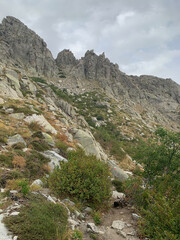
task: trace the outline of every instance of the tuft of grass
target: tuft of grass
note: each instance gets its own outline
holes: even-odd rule
[[[41,129],[40,125],[36,122],[31,122],[28,126],[30,130],[37,132],[38,131]]]
[[[35,140],[31,142],[32,147],[33,145],[34,150],[39,151],[45,151],[50,149],[49,145],[47,145],[49,144],[42,140]]]
[[[14,235],[18,235],[19,240],[45,240],[65,239],[64,237],[67,231],[67,218],[68,218],[66,209],[62,206],[58,204],[54,204],[50,202],[48,202],[43,198],[39,196],[31,196],[29,202],[25,206],[20,209],[20,213],[18,216],[14,216],[6,217],[4,221],[7,227]]]
[[[72,239],[75,240],[82,240],[83,238],[83,233],[80,231],[76,229],[75,229],[72,235]]]
[[[42,83],[47,85],[47,83],[44,79],[37,77],[31,77],[32,80],[37,83]]]
[[[94,212],[93,217],[93,219],[96,225],[100,225],[101,223],[101,216],[99,212]]]

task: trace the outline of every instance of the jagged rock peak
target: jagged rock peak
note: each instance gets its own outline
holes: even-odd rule
[[[24,24],[19,20],[13,17],[9,16],[4,18],[0,27],[0,53],[1,57],[0,61],[4,63],[9,64],[23,68],[30,73],[34,75],[42,75],[48,77],[52,77],[57,75],[57,67],[54,59],[51,53],[47,48],[47,46],[43,39],[38,36],[35,32],[31,30]]]
[[[58,57],[57,55],[56,62],[58,67],[62,68],[66,66],[75,66],[78,62],[78,61],[75,57],[73,53],[70,50],[66,49],[62,50],[64,51],[59,52]]]

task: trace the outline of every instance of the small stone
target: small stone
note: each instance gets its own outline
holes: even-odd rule
[[[124,200],[125,198],[125,194],[123,193],[121,193],[117,191],[113,191],[112,196],[112,198],[117,199],[119,199]]]
[[[75,203],[68,199],[64,199],[62,202],[71,206],[74,206],[75,204]]]
[[[90,213],[94,210],[92,208],[88,207],[87,206],[84,210],[85,213]]]
[[[11,146],[18,143],[23,143],[26,147],[26,142],[24,140],[21,136],[22,135],[17,134],[13,136],[8,138],[7,143],[10,147]]]
[[[127,227],[132,227],[132,224],[127,224]]]
[[[56,203],[50,195],[47,197],[47,201],[49,201],[55,204],[56,204]]]
[[[111,227],[118,230],[122,230],[125,226],[125,222],[118,220],[115,221],[114,220]]]
[[[32,186],[36,185],[39,186],[43,186],[43,182],[39,179],[34,180],[36,181],[32,181],[34,182],[30,185]]]
[[[13,113],[9,115],[11,116],[10,117],[20,120],[24,119],[25,116],[24,113]]]
[[[126,233],[120,230],[117,230],[117,234],[121,235],[122,237],[126,238]]]
[[[137,219],[138,221],[141,217],[135,213],[132,213],[132,218],[137,221]]]
[[[5,103],[4,102],[4,101],[1,97],[0,99],[0,105]]]
[[[13,212],[8,216],[15,216],[19,215],[20,212]]]
[[[13,108],[9,108],[5,110],[5,112],[10,114],[14,112],[14,109]]]
[[[18,236],[14,236],[13,239],[13,240],[17,240],[18,238]]]
[[[70,218],[69,217],[68,221],[71,226],[72,230],[74,230],[78,225],[79,227],[79,222],[76,221]]]

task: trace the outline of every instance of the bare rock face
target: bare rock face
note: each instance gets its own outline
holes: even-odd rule
[[[58,54],[56,61],[58,67],[60,68],[64,68],[69,66],[70,67],[74,66],[78,63],[78,59],[77,61],[73,53],[69,50],[66,50],[66,49],[62,51]]]
[[[155,117],[159,119],[160,123],[168,123],[168,121],[175,122],[179,123],[180,119],[180,86],[176,83],[170,79],[164,79],[152,76],[148,76],[144,75],[139,77],[135,76],[129,76],[124,73],[120,71],[118,65],[111,63],[109,59],[105,57],[104,53],[98,56],[92,50],[86,52],[85,56],[79,60],[75,61],[73,53],[68,52],[67,57],[68,55],[68,62],[62,53],[58,55],[58,61],[56,60],[57,64],[61,61],[61,67],[71,79],[77,79],[82,81],[87,80],[92,83],[97,82],[99,86],[109,94],[113,96],[117,99],[124,102],[127,106],[128,110],[132,111],[136,112],[136,108],[132,106],[140,105],[149,114],[152,119]],[[72,66],[69,68],[66,66]]]
[[[51,53],[47,48],[46,44],[36,33],[31,30],[20,21],[13,17],[7,16],[9,17],[4,18],[0,27],[0,53],[1,57],[0,61],[1,61],[5,64],[11,64],[17,67],[21,67],[25,69],[32,74],[37,75],[42,75],[48,77],[54,77],[57,75],[58,71],[55,61]]]

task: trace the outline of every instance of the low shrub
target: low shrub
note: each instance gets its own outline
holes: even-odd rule
[[[32,179],[36,178],[40,178],[41,177],[47,173],[48,173],[48,170],[44,168],[44,165],[48,163],[49,161],[49,159],[48,159],[38,152],[34,150],[32,150],[26,157],[26,167],[25,171],[26,177],[32,178]]]
[[[93,219],[96,225],[100,225],[101,223],[101,216],[99,212],[95,212],[93,215]]]
[[[61,155],[66,158],[67,156],[67,148],[68,148],[67,144],[61,141],[57,141],[56,144],[56,146],[59,150]]]
[[[29,184],[27,180],[23,180],[19,182],[18,186],[21,187],[21,190],[20,190],[24,197],[29,193],[30,188]]]
[[[123,192],[124,191],[123,184],[122,182],[116,179],[112,180],[112,183],[115,187],[118,192]]]
[[[14,167],[15,168],[19,168],[23,169],[26,165],[26,159],[25,161],[24,157],[20,156],[14,156],[12,163]]]
[[[6,217],[4,221],[9,230],[15,235],[18,235],[18,240],[46,240],[65,239],[64,237],[66,233],[67,229],[67,213],[66,209],[62,206],[58,204],[54,204],[50,202],[48,202],[43,198],[39,196],[31,196],[30,201],[26,203],[26,205],[20,209],[20,213],[18,216],[14,216]]]
[[[32,145],[34,150],[38,151],[42,151],[42,152],[50,149],[49,145],[45,141],[38,139],[40,140],[34,140],[31,142],[31,146]]]
[[[13,157],[14,156],[10,153],[3,153],[5,154],[0,154],[0,166],[13,167],[12,163]]]
[[[64,195],[68,195],[72,197],[76,198],[82,201],[85,201],[94,208],[98,208],[102,203],[105,204],[104,200],[105,201],[109,199],[110,195],[110,185],[111,187],[109,175],[110,175],[108,165],[101,161],[97,160],[95,156],[86,156],[84,152],[80,148],[75,152],[68,152],[68,162],[61,165],[61,169],[56,168],[49,178],[49,185],[52,190],[59,196]]]
[[[20,171],[14,170],[10,171],[4,171],[0,172],[0,187],[5,188],[6,184],[8,180],[16,179],[20,179],[23,178],[23,175]]]
[[[31,122],[28,126],[30,130],[35,131],[39,131],[41,129],[40,125],[36,122]]]
[[[75,229],[72,235],[72,239],[75,240],[82,240],[83,238],[83,233],[80,231],[76,229]]]

